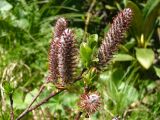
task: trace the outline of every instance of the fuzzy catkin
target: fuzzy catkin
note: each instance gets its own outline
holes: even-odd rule
[[[60,38],[64,30],[67,28],[68,24],[65,18],[61,17],[63,18],[59,18],[56,23],[54,29],[54,38],[56,38],[56,37]]]
[[[57,52],[58,50],[58,46],[59,38],[55,38],[55,39],[51,41],[49,53],[49,70],[50,74],[49,77],[49,81],[51,81],[55,83],[56,81],[57,83],[58,75],[59,75],[58,70],[58,62],[57,64],[58,56]]]
[[[78,104],[81,109],[89,114],[91,114],[97,111],[97,110],[100,106],[100,98],[99,94],[95,93],[84,93],[86,94],[82,94],[80,98],[80,100]]]
[[[60,39],[63,32],[66,29],[67,25],[67,21],[63,18],[59,18],[56,22],[54,29],[54,35],[50,44],[49,55],[48,54],[49,58],[49,73],[48,82],[52,82],[56,83],[58,79],[59,75],[58,66],[58,53],[59,45],[58,47]]]
[[[75,69],[76,65],[76,60],[77,50],[75,41],[73,31],[69,29],[65,29],[61,37],[59,42],[58,57],[58,68],[60,76],[60,77],[62,80],[62,85],[67,85],[65,84],[69,83],[73,82]]]
[[[127,8],[125,9],[118,14],[114,19],[110,29],[109,30],[104,39],[100,47],[98,55],[99,60],[99,64],[102,65],[104,65],[109,61],[113,54],[118,48],[118,46],[122,41],[124,37],[124,32],[128,29],[132,19],[133,13],[131,9],[129,8]]]

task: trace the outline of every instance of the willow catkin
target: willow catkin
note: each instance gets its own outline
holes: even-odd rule
[[[86,94],[82,94],[80,98],[80,100],[78,104],[81,109],[89,114],[91,114],[97,111],[100,106],[100,98],[99,94],[95,93],[84,93]]]
[[[133,13],[131,9],[129,8],[127,8],[125,9],[118,14],[114,19],[110,29],[109,30],[104,39],[100,47],[98,55],[100,65],[104,65],[109,61],[113,54],[118,48],[118,46],[122,41],[124,37],[124,32],[126,32],[129,27],[130,24],[132,19]]]
[[[63,18],[59,18],[56,22],[54,29],[54,35],[50,44],[49,55],[49,75],[48,82],[52,82],[56,83],[58,79],[59,74],[58,69],[58,47],[61,36],[63,32],[67,27],[67,21]]]
[[[67,28],[68,24],[68,23],[65,18],[61,17],[63,18],[59,18],[56,23],[54,29],[54,38],[58,37],[59,38],[60,38],[64,30]]]
[[[77,64],[76,65],[76,60],[77,50],[75,41],[73,31],[69,29],[65,29],[61,37],[59,42],[58,57],[58,68],[60,76],[60,77],[62,80],[62,84],[65,85],[65,84],[73,82],[75,70],[75,68]]]

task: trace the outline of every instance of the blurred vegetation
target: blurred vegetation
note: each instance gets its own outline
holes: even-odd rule
[[[105,33],[106,33],[114,16],[122,9],[128,7],[134,11],[134,17],[131,27],[124,40],[123,45],[119,46],[119,51],[114,56],[110,63],[96,79],[89,79],[85,76],[87,84],[91,84],[93,81],[96,88],[102,96],[102,104],[100,110],[91,116],[91,119],[96,120],[112,119],[113,117],[118,116],[122,119],[135,120],[160,120],[160,26],[160,0],[135,0],[131,1],[127,0],[49,0],[0,0],[0,88],[1,92],[0,97],[1,101],[0,106],[0,119],[5,120],[9,120],[10,112],[9,95],[13,93],[14,109],[15,117],[17,117],[27,106],[31,101],[34,95],[38,92],[39,86],[45,82],[45,79],[48,74],[48,49],[52,37],[53,25],[58,17],[62,16],[68,19],[71,28],[75,30],[76,39],[78,42],[80,50],[80,68],[87,68],[94,65],[97,60],[96,55],[97,50]],[[69,120],[73,119],[76,114],[79,110],[77,106],[77,102],[82,91],[83,82],[81,81],[77,83],[67,92],[62,93],[52,99],[46,104],[42,106],[38,109],[25,116],[24,120],[33,119],[37,120],[42,119],[48,119]],[[49,91],[56,89],[51,83],[47,85],[48,90],[42,94],[38,100],[43,98],[48,95]]]

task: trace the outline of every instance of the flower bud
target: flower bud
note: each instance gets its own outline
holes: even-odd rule
[[[73,82],[75,70],[77,64],[77,60],[76,56],[77,54],[77,50],[75,41],[73,31],[69,29],[65,29],[64,32],[63,32],[59,42],[58,57],[58,68],[60,76],[60,77],[62,80],[62,84],[65,85],[65,84]]]
[[[67,21],[63,18],[59,18],[56,22],[54,29],[54,36],[50,44],[49,55],[49,75],[47,81],[48,82],[52,82],[56,83],[58,79],[59,75],[58,66],[58,53],[59,45],[60,37],[61,37],[64,30],[66,29],[67,25]]]
[[[100,105],[100,96],[96,93],[86,93],[82,95],[81,94],[80,101],[78,104],[82,110],[83,110],[89,114],[91,114],[95,112],[96,112]]]
[[[105,37],[100,47],[98,55],[100,65],[103,65],[107,63],[110,59],[115,51],[117,51],[118,47],[118,46],[122,41],[124,37],[124,34],[127,30],[128,29],[132,19],[133,13],[131,9],[129,8],[127,8],[125,9],[118,14],[117,17],[115,17],[111,26],[111,27]]]
[[[68,24],[65,18],[61,17],[63,18],[59,18],[56,23],[54,29],[54,38],[56,38],[56,37],[60,38],[63,32],[67,27]]]

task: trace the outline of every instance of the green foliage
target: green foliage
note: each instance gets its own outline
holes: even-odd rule
[[[143,19],[142,13],[136,4],[131,1],[128,1],[127,3],[127,7],[131,8],[133,10],[134,14],[132,24],[133,27],[132,28],[134,33],[132,34],[135,35],[136,35],[136,37],[138,40],[142,32],[143,27],[142,29]]]
[[[94,35],[90,35],[87,39],[87,42],[83,42],[80,46],[80,55],[83,66],[87,68],[93,63],[94,58],[92,58],[96,55],[95,54],[97,48],[98,40],[98,35],[96,34],[92,34]]]
[[[160,1],[158,0],[153,0],[155,1],[149,0],[148,0],[144,8],[142,9],[144,10],[140,10],[138,6],[133,2],[132,1],[128,1],[127,6],[127,7],[131,8],[134,12],[133,23],[132,31],[136,38],[139,42],[140,45],[141,43],[140,38],[141,40],[141,35],[144,35],[144,38],[145,42],[146,42],[151,39],[151,37],[153,34],[154,30],[154,26],[155,26],[158,13],[158,9],[160,6]],[[148,44],[147,42],[146,44]]]
[[[156,67],[154,67],[156,74],[160,79],[160,68]]]
[[[126,54],[117,54],[116,56],[115,54],[113,61],[130,61],[134,60],[134,57],[130,56],[132,55]]]
[[[80,47],[80,53],[81,59],[85,67],[88,67],[90,65],[92,56],[92,49],[89,47],[87,43],[82,43]]]
[[[136,55],[137,59],[140,63],[145,69],[149,69],[149,68],[152,64],[154,60],[154,51],[153,53],[152,49],[138,48],[136,50]]]
[[[83,75],[85,84],[89,86],[93,84],[95,80],[96,81],[98,79],[97,72],[96,68],[91,68],[91,69],[87,71],[85,75],[84,76]]]

